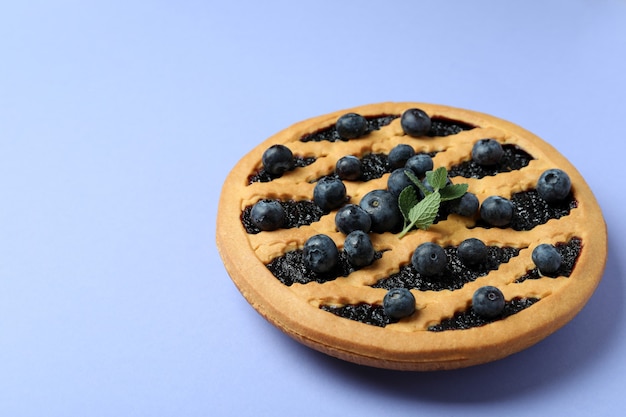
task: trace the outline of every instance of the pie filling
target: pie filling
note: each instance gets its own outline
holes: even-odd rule
[[[503,312],[498,316],[491,319],[485,319],[475,314],[471,308],[465,311],[457,313],[453,317],[443,320],[439,323],[428,327],[427,331],[438,332],[449,330],[460,330],[483,326],[497,320],[501,320],[507,317],[517,313],[531,306],[540,300],[537,298],[516,298],[506,303]],[[397,320],[392,320],[385,314],[382,306],[363,303],[358,304],[339,306],[321,305],[320,309],[334,314],[340,317],[379,327],[385,327],[389,324],[397,322]]]
[[[340,277],[345,277],[356,270],[348,261],[344,252],[340,250],[338,264],[330,271],[326,273],[317,273],[307,268],[303,260],[303,251],[299,249],[288,252],[281,256],[276,258],[266,265],[266,266],[279,281],[285,285],[290,286],[295,283],[304,284],[311,282],[316,282],[321,283],[331,281]],[[379,251],[375,253],[374,262],[382,257],[383,253]]]
[[[462,122],[440,117],[433,117],[431,120],[431,126],[430,130],[426,135],[430,137],[443,137],[460,133],[460,132],[472,129],[476,127]],[[328,141],[332,142],[345,140],[340,137],[333,125],[319,130],[310,134],[304,135],[300,140],[303,142],[318,141]],[[367,131],[370,132],[374,130],[378,130],[382,127],[387,125],[400,116],[398,115],[383,115],[372,117],[366,117],[368,123],[368,127]]]
[[[520,169],[528,165],[533,158],[527,152],[515,145],[506,144],[502,146],[504,152],[499,163],[492,166],[482,166],[471,160],[466,161],[458,165],[451,167],[448,172],[450,177],[454,177],[475,178],[479,179],[488,176],[493,176],[499,173],[508,172]]]
[[[488,254],[487,261],[475,267],[469,267],[463,264],[457,254],[457,247],[448,247],[444,248],[447,256],[447,265],[445,271],[438,276],[434,277],[425,277],[420,275],[410,263],[400,268],[400,271],[388,277],[382,279],[372,286],[374,288],[383,288],[389,290],[393,288],[399,288],[416,289],[420,291],[428,291],[457,290],[461,288],[467,283],[474,281],[478,278],[486,275],[493,270],[497,270],[502,263],[506,263],[512,258],[518,255],[520,249],[509,247],[502,248],[491,245],[488,249]]]

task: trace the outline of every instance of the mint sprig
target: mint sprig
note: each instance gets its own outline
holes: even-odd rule
[[[399,196],[398,201],[399,207],[404,219],[404,228],[399,235],[399,239],[415,227],[425,230],[429,228],[433,223],[437,215],[442,202],[456,199],[461,197],[467,192],[468,184],[448,184],[448,174],[445,167],[440,167],[433,171],[426,172],[426,179],[432,188],[432,190],[428,189],[411,171],[407,170],[404,171],[411,181],[421,190],[425,197],[420,201],[414,187],[410,186],[403,189]]]

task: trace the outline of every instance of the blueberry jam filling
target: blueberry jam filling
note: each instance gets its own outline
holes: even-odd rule
[[[384,327],[388,324],[395,322],[385,314],[383,306],[364,303],[358,303],[360,304],[346,305],[338,307],[335,306],[321,305],[320,309],[334,314],[340,317],[363,323],[380,327]]]
[[[360,159],[362,174],[356,181],[366,182],[380,178],[384,175],[393,171],[389,163],[388,154],[382,153],[371,153],[363,155]],[[430,152],[426,154],[432,157],[435,156],[437,152]],[[336,174],[332,174],[330,175],[337,176]]]
[[[487,319],[479,316],[470,308],[466,311],[456,314],[451,318],[443,320],[438,324],[429,327],[427,331],[438,332],[449,330],[458,330],[469,329],[473,327],[479,327],[515,314],[531,306],[540,300],[537,298],[517,298],[505,303],[502,313],[493,318]],[[384,327],[398,321],[390,319],[385,313],[382,306],[363,303],[358,304],[350,304],[338,307],[336,306],[320,305],[320,309],[334,314],[340,317],[363,323],[380,327]]]
[[[342,251],[339,252],[339,259],[337,264],[331,271],[324,273],[317,273],[308,268],[303,261],[303,250],[297,249],[286,253],[274,259],[269,263],[266,266],[270,271],[279,281],[285,285],[290,286],[295,283],[304,284],[311,282],[316,282],[321,283],[330,281],[338,278],[347,276],[356,270],[348,261],[346,254]],[[374,258],[374,262],[382,257],[382,252],[376,251]]]
[[[452,177],[460,176],[466,178],[475,178],[479,179],[488,176],[493,176],[499,173],[518,170],[526,166],[534,158],[522,149],[514,145],[503,145],[502,147],[504,152],[500,162],[492,166],[484,166],[470,160],[453,167],[449,171],[449,176]]]
[[[262,168],[248,177],[248,185],[257,182],[269,182],[275,179],[280,177],[282,175],[273,175],[268,172],[263,168]],[[304,157],[294,156],[294,162],[295,168],[305,167],[312,164],[317,159],[313,157],[302,158]]]
[[[280,201],[286,215],[286,221],[282,228],[286,229],[299,227],[304,225],[308,225],[320,220],[325,213],[314,202],[306,200],[300,201],[288,200],[290,201]],[[250,214],[253,206],[248,206],[242,211],[241,220],[243,225],[247,233],[252,234],[256,234],[260,232],[260,229],[252,222]]]
[[[469,267],[463,264],[458,256],[456,247],[448,247],[444,248],[447,256],[447,263],[446,268],[443,273],[436,277],[425,277],[420,275],[411,263],[401,267],[400,271],[380,280],[371,287],[375,288],[384,288],[388,290],[392,288],[400,288],[415,289],[423,291],[457,290],[461,288],[467,283],[471,282],[482,276],[486,275],[489,271],[497,269],[502,263],[506,263],[512,258],[519,254],[519,249],[510,247],[503,247],[489,246],[487,260],[483,263],[475,266]]]
[[[556,248],[561,255],[561,265],[555,273],[548,275],[551,277],[569,277],[571,274],[582,249],[582,239],[575,237],[566,242],[555,244]],[[540,279],[543,277],[538,268],[534,268],[526,273],[526,274],[515,281],[516,283],[520,283],[528,279]]]
[[[458,134],[458,133],[475,128],[475,126],[457,121],[439,117],[435,117],[431,119],[431,127],[427,135],[430,137],[441,137]],[[328,141],[332,142],[345,140],[340,137],[336,130],[335,125],[319,130],[313,133],[305,135],[299,140],[303,142],[316,141]],[[367,117],[368,127],[367,131],[368,133],[374,130],[378,130],[387,125],[400,116],[396,115],[383,115],[375,117]]]
[[[432,117],[431,120],[431,126],[430,130],[426,136],[433,137],[441,137],[453,135],[457,134],[463,131],[474,129],[476,126],[453,120],[439,117]]]
[[[313,133],[304,135],[299,141],[308,142],[312,141],[316,142],[323,141],[328,141],[332,142],[341,141],[345,141],[346,139],[341,138],[334,125],[320,130]],[[400,116],[394,115],[380,115],[382,116],[366,117],[368,125],[365,134],[375,130],[378,130],[382,127],[387,125]]]
[[[487,319],[479,316],[470,308],[466,311],[456,314],[452,317],[441,321],[439,324],[433,325],[428,328],[429,331],[438,332],[449,330],[462,330],[485,325],[495,321],[503,319],[519,312],[531,306],[540,300],[537,298],[517,298],[505,303],[504,309],[501,314],[493,318]]]
[[[534,190],[530,190],[522,192],[516,193],[510,198],[514,208],[512,220],[506,227],[511,228],[517,231],[526,231],[531,230],[535,227],[544,224],[552,219],[557,219],[569,215],[571,210],[577,207],[577,202],[571,193],[562,201],[555,203],[548,203]],[[476,224],[477,227],[490,228],[491,226],[479,219]]]

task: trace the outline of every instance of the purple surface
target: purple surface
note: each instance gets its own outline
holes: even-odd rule
[[[626,105],[626,2],[615,0],[598,2],[422,2],[208,2],[190,1],[14,2],[0,7],[0,414],[4,416],[257,416],[296,415],[301,416],[402,415],[618,415],[626,405],[622,381],[626,368],[626,341],[622,250],[626,233],[621,215],[626,199],[621,189],[623,122]],[[609,227],[609,257],[604,278],[590,302],[572,322],[536,346],[501,361],[473,368],[439,373],[402,373],[361,367],[330,358],[297,344],[265,321],[243,299],[226,274],[214,244],[217,200],[225,175],[242,156],[268,136],[302,119],[357,105],[389,100],[441,103],[486,112],[515,122],[555,145],[582,173],[599,200]]]

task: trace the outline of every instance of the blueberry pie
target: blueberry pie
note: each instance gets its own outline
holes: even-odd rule
[[[390,369],[427,371],[465,367],[500,359],[536,344],[568,322],[581,310],[602,278],[607,252],[606,226],[599,205],[579,172],[551,145],[517,125],[486,114],[445,106],[411,102],[375,104],[339,111],[300,122],[263,141],[240,160],[226,178],[219,201],[216,238],[218,248],[228,274],[248,302],[271,323],[305,345],[335,357],[360,364]]]

